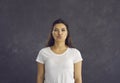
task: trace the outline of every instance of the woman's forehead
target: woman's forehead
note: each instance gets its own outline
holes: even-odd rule
[[[66,29],[66,25],[62,23],[57,23],[59,24],[55,24],[54,27],[55,28],[59,29],[64,28]]]

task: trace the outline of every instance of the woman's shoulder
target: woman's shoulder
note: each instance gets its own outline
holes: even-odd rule
[[[45,55],[49,53],[49,47],[44,47],[39,50],[39,54]]]
[[[81,53],[79,49],[75,48],[69,48],[72,50],[69,52],[75,56],[79,56],[80,55],[81,57]]]
[[[74,47],[68,47],[72,50],[70,51],[78,51],[80,50]]]
[[[49,48],[50,47],[44,47],[39,50],[42,52],[47,51]]]

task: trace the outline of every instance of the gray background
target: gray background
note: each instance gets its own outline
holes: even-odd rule
[[[67,21],[70,27],[71,35],[73,40],[74,46],[80,50],[83,58],[84,59],[83,64],[83,73],[82,71],[83,77],[83,83],[120,83],[120,43],[119,45],[120,40],[119,35],[120,37],[120,0],[0,0],[0,83],[36,83],[37,66],[35,60],[39,50],[44,47],[46,41],[48,37],[48,34],[50,30],[52,22],[58,18],[62,18]]]

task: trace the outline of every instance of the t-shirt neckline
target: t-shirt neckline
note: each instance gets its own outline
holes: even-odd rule
[[[68,46],[66,50],[66,51],[60,54],[58,54],[52,51],[52,50],[49,46],[48,48],[49,50],[53,55],[58,56],[62,56],[66,53],[68,52],[69,48]]]

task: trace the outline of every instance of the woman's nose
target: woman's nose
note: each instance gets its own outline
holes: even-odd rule
[[[62,34],[62,30],[61,32],[59,29],[58,34]]]

